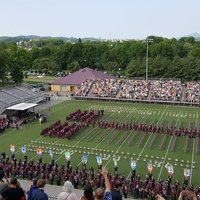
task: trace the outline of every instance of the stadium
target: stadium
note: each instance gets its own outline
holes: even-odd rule
[[[68,99],[62,94],[51,95],[45,96],[44,92],[33,92],[30,86],[26,85],[11,87],[1,90],[1,104],[2,116],[1,121],[2,131],[0,143],[2,153],[1,160],[8,160],[2,165],[13,165],[12,169],[6,170],[8,177],[16,176],[21,179],[30,180],[38,176],[46,177],[48,183],[62,185],[62,181],[69,180],[73,182],[78,179],[76,187],[80,189],[90,180],[95,187],[98,181],[95,177],[92,181],[90,175],[98,178],[98,171],[101,166],[106,166],[110,173],[110,182],[120,181],[122,188],[126,185],[128,189],[128,196],[132,196],[134,185],[138,182],[141,188],[145,189],[145,182],[151,177],[149,182],[166,186],[176,183],[181,188],[184,184],[198,186],[199,160],[199,140],[200,136],[199,121],[199,86],[198,82],[163,81],[127,80],[115,78],[111,79],[97,78],[85,79],[77,89],[76,93]],[[37,170],[25,172],[19,162],[24,162],[24,157],[31,166],[30,170],[38,166]],[[51,168],[52,171],[41,171],[48,167],[51,162],[56,169],[65,168],[65,173]],[[89,173],[84,177],[80,175],[81,171]],[[45,115],[45,121],[39,121]],[[9,116],[9,121],[6,120],[5,116]]]

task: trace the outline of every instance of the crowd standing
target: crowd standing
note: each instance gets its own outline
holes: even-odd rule
[[[27,157],[22,160],[17,160],[14,155],[10,158],[4,153],[2,153],[0,163],[0,195],[8,200],[13,199],[17,200],[24,196],[24,190],[22,190],[16,178],[17,177],[26,180],[33,180],[33,185],[31,186],[29,191],[25,191],[28,195],[28,199],[31,200],[42,199],[47,200],[48,198],[47,194],[43,191],[46,183],[60,185],[64,184],[62,193],[60,193],[58,199],[61,200],[68,197],[71,200],[78,200],[72,188],[80,188],[84,189],[84,194],[81,200],[107,199],[108,200],[121,200],[123,195],[125,198],[129,197],[145,199],[156,199],[157,194],[161,198],[173,200],[178,199],[180,195],[187,197],[183,199],[200,199],[200,188],[189,185],[189,177],[184,175],[184,185],[181,185],[177,179],[174,183],[172,175],[170,175],[164,180],[156,181],[154,178],[152,173],[147,173],[146,178],[142,177],[136,173],[136,169],[132,170],[131,176],[127,178],[123,175],[118,174],[118,171],[115,167],[115,171],[113,174],[108,172],[105,168],[98,164],[98,170],[96,173],[93,167],[87,169],[86,165],[80,169],[78,167],[72,168],[71,164],[58,166],[54,160],[48,164],[42,161],[41,159],[36,162],[32,161],[28,161]],[[15,195],[15,198],[11,197],[8,195]],[[10,181],[7,181],[9,177]],[[90,195],[94,192],[94,195]],[[188,197],[193,196],[192,198]],[[103,187],[105,191],[104,193]]]

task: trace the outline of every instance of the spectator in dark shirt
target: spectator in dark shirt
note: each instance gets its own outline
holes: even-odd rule
[[[12,178],[10,181],[9,188],[4,191],[0,196],[0,199],[4,199],[3,198],[7,200],[22,200],[24,198],[25,200],[25,197],[26,199],[25,194],[22,188],[20,187],[19,186],[18,182],[16,178]]]
[[[39,180],[35,179],[33,181],[33,185],[31,185],[29,191],[27,192],[28,196],[28,199],[26,200],[32,200],[32,197],[33,191],[37,189],[37,181]]]
[[[121,184],[120,181],[115,181],[114,186],[114,187],[111,191],[112,196],[112,200],[122,200],[122,195],[120,193],[120,188]]]
[[[4,192],[2,191],[5,191],[8,187],[9,182],[8,181],[7,176],[6,179],[7,183],[4,182],[3,179],[5,175],[4,171],[2,170],[4,169],[0,169],[0,194]]]

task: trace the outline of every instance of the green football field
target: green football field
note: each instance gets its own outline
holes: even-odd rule
[[[36,148],[41,146],[44,150],[43,157],[43,161],[49,162],[51,158],[48,153],[48,149],[52,148],[54,152],[54,158],[58,164],[65,164],[64,151],[71,151],[71,163],[73,167],[78,166],[81,168],[81,157],[84,153],[88,154],[87,169],[91,166],[97,169],[96,155],[101,155],[103,158],[103,165],[107,167],[112,174],[114,167],[113,157],[119,158],[118,165],[119,174],[124,175],[128,179],[131,173],[130,160],[132,159],[137,161],[137,173],[144,177],[147,173],[147,162],[152,161],[153,165],[153,175],[156,180],[167,178],[167,171],[166,166],[170,164],[174,165],[174,171],[173,180],[179,180],[182,184],[183,180],[183,171],[185,167],[191,170],[190,183],[197,185],[199,184],[200,159],[199,152],[194,151],[199,143],[198,138],[189,138],[189,142],[184,136],[178,137],[177,141],[173,142],[175,137],[166,135],[131,131],[107,129],[101,129],[97,126],[93,127],[86,127],[78,132],[71,140],[66,139],[45,137],[40,137],[40,131],[57,120],[65,121],[66,115],[79,109],[83,110],[100,109],[104,109],[104,115],[99,118],[104,119],[109,121],[145,123],[150,124],[158,124],[166,126],[170,124],[176,127],[184,126],[185,127],[195,127],[199,126],[199,108],[195,107],[187,107],[164,105],[108,102],[88,101],[66,101],[51,108],[50,111],[43,111],[49,114],[46,123],[40,125],[38,121],[28,124],[20,130],[10,129],[0,136],[0,152],[5,151],[10,155],[10,144],[16,145],[16,158],[24,158],[19,148],[23,145],[26,145],[28,150],[27,154],[29,160],[37,160]],[[186,150],[184,147],[188,141],[188,147]]]

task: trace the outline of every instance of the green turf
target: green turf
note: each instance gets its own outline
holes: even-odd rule
[[[20,146],[26,144],[29,150],[27,154],[29,159],[36,160],[38,159],[34,149],[40,145],[46,151],[43,155],[43,161],[50,162],[50,157],[47,152],[50,147],[55,149],[55,159],[59,164],[66,163],[63,152],[69,150],[73,152],[71,159],[72,166],[77,166],[81,167],[81,155],[85,153],[89,154],[87,167],[93,166],[97,169],[95,154],[104,156],[103,165],[107,166],[112,173],[113,171],[113,163],[112,156],[120,157],[118,164],[119,173],[124,175],[128,178],[130,174],[130,160],[133,159],[137,160],[137,173],[144,177],[147,172],[147,163],[150,159],[154,164],[153,172],[155,179],[167,179],[167,171],[165,166],[168,162],[174,166],[174,180],[178,179],[181,183],[183,180],[183,169],[186,168],[192,169],[191,183],[197,186],[199,182],[198,178],[200,167],[200,156],[194,153],[195,144],[197,139],[189,138],[188,152],[184,153],[184,146],[186,137],[179,137],[174,150],[172,150],[173,136],[166,136],[166,142],[162,149],[160,148],[164,135],[146,134],[142,132],[126,131],[121,131],[109,129],[101,129],[97,127],[88,127],[83,129],[74,137],[70,140],[57,138],[41,137],[39,133],[45,127],[60,119],[64,121],[66,115],[79,109],[104,109],[105,113],[101,118],[111,121],[126,122],[150,123],[168,125],[171,123],[176,127],[181,126],[188,127],[190,123],[196,128],[199,124],[199,108],[163,105],[144,104],[107,102],[89,101],[67,101],[51,108],[47,122],[41,125],[37,121],[26,125],[22,130],[9,129],[4,134],[0,136],[0,152],[5,151],[9,154],[9,144],[16,144],[16,155],[19,159],[23,156],[19,149]]]

